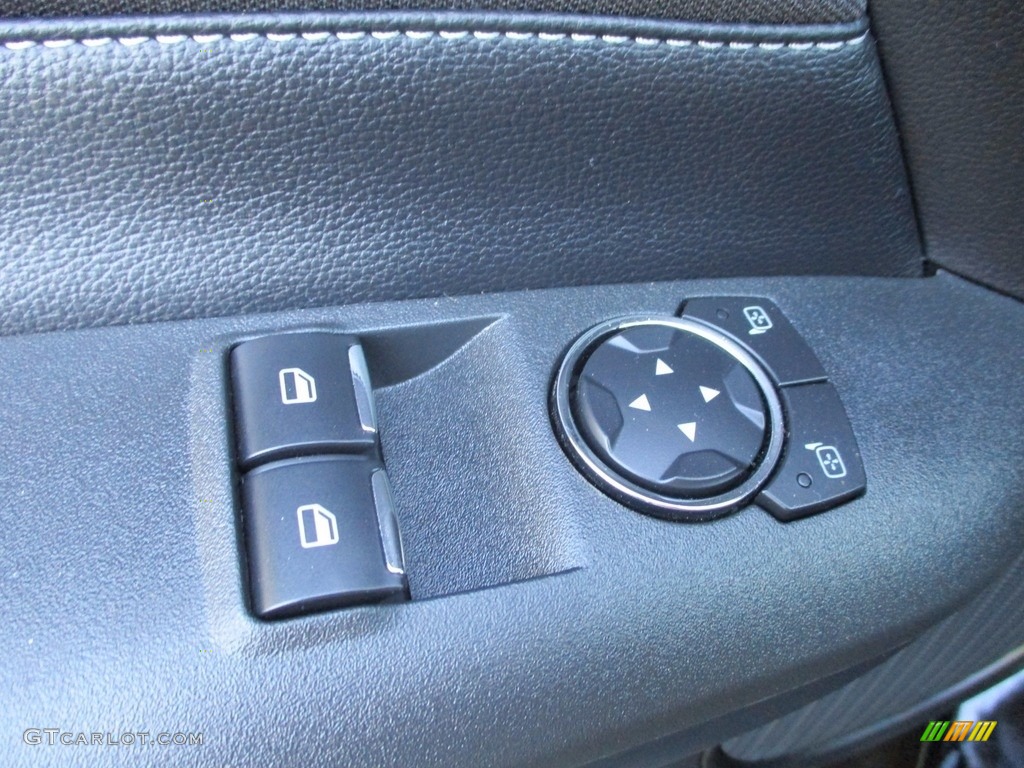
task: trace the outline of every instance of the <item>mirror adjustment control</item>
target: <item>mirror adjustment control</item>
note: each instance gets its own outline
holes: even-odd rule
[[[397,522],[386,474],[375,457],[334,455],[285,460],[258,467],[244,476],[242,483],[244,518],[253,611],[263,619],[276,619],[329,608],[407,599],[408,592]]]
[[[354,337],[328,332],[304,332],[273,335],[244,342],[232,350],[231,363],[240,463],[244,468],[279,458],[321,453],[370,451],[376,444],[376,426],[369,380],[361,347]]]
[[[699,297],[687,300],[681,315],[712,325],[728,334],[751,350],[762,361],[779,386],[826,380],[826,373],[815,354],[775,304],[765,298],[747,297]]]
[[[695,520],[706,519],[730,512],[749,499],[765,481],[781,451],[784,432],[781,406],[769,378],[748,351],[711,327],[684,317],[642,317],[607,321],[583,335],[566,354],[554,391],[555,425],[570,456],[599,487],[623,502],[661,517]]]
[[[782,394],[790,434],[785,454],[775,475],[757,497],[757,502],[781,521],[790,521],[834,507],[863,493],[866,488],[866,477],[857,443],[843,406],[831,383],[815,383],[784,388]]]

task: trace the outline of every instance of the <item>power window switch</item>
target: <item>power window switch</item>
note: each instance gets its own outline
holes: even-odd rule
[[[244,524],[249,563],[250,589],[253,610],[260,618],[273,619],[358,604],[407,599],[408,595],[400,538],[387,476],[378,461],[370,457],[340,455],[286,460],[268,464],[251,471],[243,477]]]
[[[858,446],[843,405],[834,387],[827,382],[783,388],[781,394],[786,415],[789,437],[785,455],[770,482],[757,497],[757,502],[782,522],[790,521],[832,508],[862,494],[866,488],[866,477]]]
[[[240,464],[246,468],[275,459],[323,453],[372,451],[376,444],[376,424],[369,379],[361,347],[354,337],[328,332],[306,332],[267,336],[240,344],[230,353]]]

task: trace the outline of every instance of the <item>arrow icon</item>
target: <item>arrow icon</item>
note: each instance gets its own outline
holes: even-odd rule
[[[677,425],[680,430],[691,442],[695,442],[696,428],[696,422],[690,422]]]
[[[662,359],[658,358],[656,362],[656,368],[655,372],[657,376],[671,374],[674,372],[672,368],[665,363]]]
[[[708,403],[721,393],[717,390],[704,386],[700,386],[699,388],[705,402]]]
[[[639,410],[651,412],[651,407],[646,394],[643,394],[629,404],[629,407]]]

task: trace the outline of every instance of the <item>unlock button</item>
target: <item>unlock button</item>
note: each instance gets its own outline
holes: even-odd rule
[[[240,462],[246,468],[274,459],[313,454],[372,451],[375,445],[376,429],[371,396],[362,350],[355,338],[335,333],[309,332],[269,336],[242,343],[232,351],[231,361]]]
[[[839,397],[831,384],[822,382],[782,388],[781,394],[787,415],[789,437],[784,458],[769,483],[756,499],[780,521],[789,521],[831,508],[863,493],[866,487],[866,480],[858,445]]]

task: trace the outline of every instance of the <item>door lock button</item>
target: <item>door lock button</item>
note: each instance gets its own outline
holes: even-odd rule
[[[756,501],[781,521],[789,521],[828,509],[864,493],[866,486],[866,477],[856,440],[841,401],[831,383],[816,383],[784,388],[782,395],[787,414],[790,436],[785,455],[774,477],[758,496]]]
[[[267,336],[240,344],[231,352],[231,362],[240,462],[245,467],[280,458],[319,453],[372,451],[376,440],[376,426],[365,363],[358,341],[352,337],[333,333],[309,332]]]
[[[763,363],[777,383],[782,386],[825,380],[826,373],[815,354],[775,304],[765,298],[743,297],[699,297],[688,300],[683,307],[683,316],[695,319],[720,329],[750,349]]]

